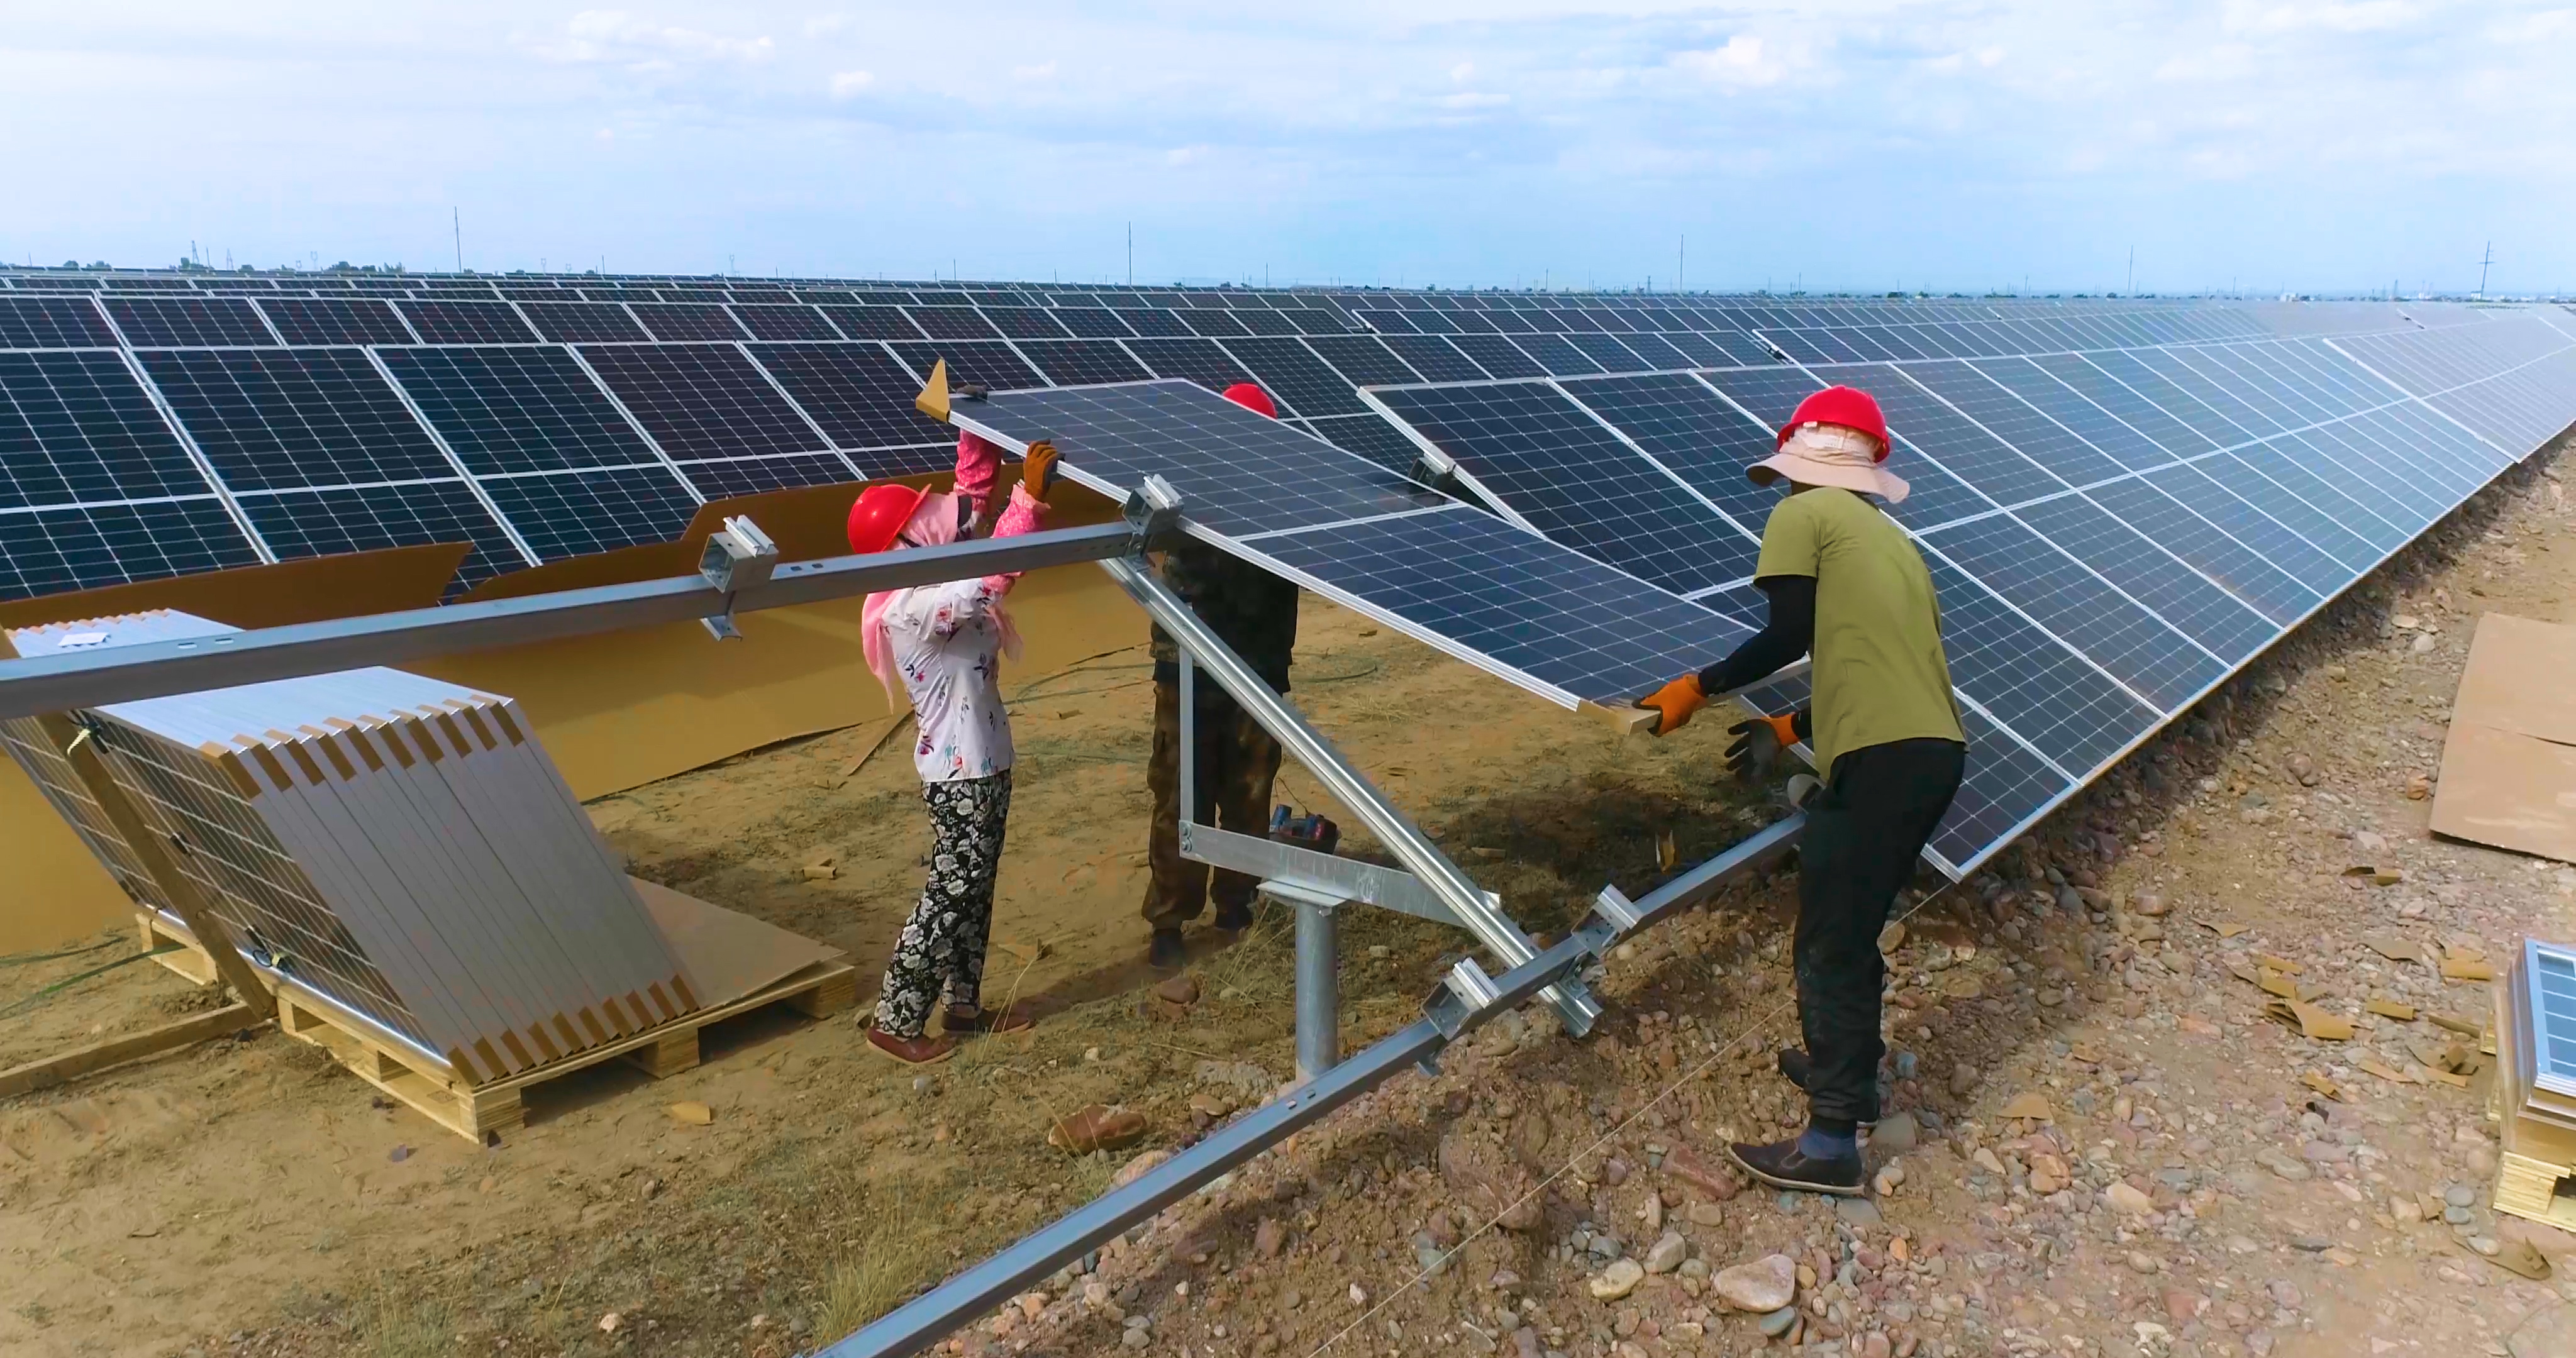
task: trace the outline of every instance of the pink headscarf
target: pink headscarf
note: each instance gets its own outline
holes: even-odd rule
[[[903,701],[906,697],[897,674],[891,643],[885,631],[884,617],[892,602],[911,587],[906,590],[882,591],[869,594],[862,605],[863,651],[868,668],[880,679],[891,701]],[[958,539],[960,496],[948,493],[926,493],[903,528],[893,550],[902,550],[906,545],[931,546],[949,545]],[[1021,652],[1021,640],[998,591],[986,610],[1001,634],[1003,654],[1016,660]],[[1006,589],[1010,577],[994,576],[986,580]]]

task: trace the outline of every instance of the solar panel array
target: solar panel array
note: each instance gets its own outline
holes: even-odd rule
[[[975,286],[625,276],[163,275],[0,271],[0,600],[340,551],[438,541],[472,544],[455,587],[537,563],[676,535],[707,499],[944,468],[947,438],[909,407],[932,362],[1002,391],[1180,378],[1213,389],[1249,379],[1271,391],[1287,424],[1402,476],[1425,440],[1454,454],[1514,533],[1454,505],[1251,529],[1238,548],[1351,599],[1401,602],[1427,637],[1555,696],[1589,696],[1623,665],[1665,664],[1761,620],[1750,564],[1772,497],[1741,477],[1796,400],[1827,380],[1868,387],[1888,406],[1915,494],[1895,512],[1933,564],[1974,747],[1969,785],[1935,847],[1947,868],[1965,869],[2576,414],[2576,314],[2427,304],[2257,305],[2124,299],[1797,299],[1625,294]],[[1503,558],[1620,596],[1664,649],[1521,635],[1526,614],[1570,615],[1486,569]],[[1530,552],[1531,533],[1603,568]],[[1513,612],[1476,607],[1517,589]]]
[[[1763,523],[1778,495],[1745,478],[1802,397],[1831,383],[1861,387],[1881,400],[1897,443],[1889,464],[1913,489],[1890,513],[1921,548],[1938,587],[1953,678],[1973,731],[1967,785],[1932,849],[1953,872],[1971,867],[2576,417],[2576,329],[2552,312],[2441,309],[2427,328],[2386,307],[2348,309],[2343,332],[2234,336],[2202,312],[1768,329],[1751,332],[1788,363],[1608,377],[1553,376],[1369,388],[1368,400],[1449,458],[1498,512],[1623,571],[1757,626],[1766,614],[1750,577]]]

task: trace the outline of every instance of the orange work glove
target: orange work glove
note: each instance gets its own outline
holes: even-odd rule
[[[1668,734],[1687,724],[1693,714],[1705,704],[1706,699],[1696,675],[1692,674],[1671,681],[1652,694],[1638,700],[1636,706],[1656,711],[1659,715],[1651,732],[1658,736]]]
[[[1793,713],[1770,717],[1759,717],[1736,723],[1728,729],[1735,738],[1727,748],[1726,757],[1730,773],[1749,781],[1766,777],[1782,750],[1797,743]]]
[[[1045,503],[1054,482],[1059,452],[1050,441],[1041,439],[1028,444],[1025,455],[1023,483],[1032,498]]]

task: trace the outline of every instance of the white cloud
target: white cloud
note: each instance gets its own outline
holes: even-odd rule
[[[876,78],[872,72],[864,69],[854,69],[835,73],[830,77],[829,86],[831,96],[837,100],[855,97],[875,84]]]
[[[682,26],[656,24],[619,10],[587,10],[574,14],[563,26],[561,39],[540,49],[562,61],[628,63],[664,66],[675,61],[757,62],[769,59],[776,49],[770,37],[734,38]]]
[[[1015,66],[1011,68],[1012,79],[1023,81],[1035,81],[1051,79],[1057,74],[1059,63],[1053,60],[1040,63]]]
[[[1734,88],[1757,88],[1775,84],[1789,73],[1792,63],[1784,57],[1783,50],[1757,35],[1740,33],[1730,36],[1721,47],[1680,52],[1673,57],[1674,66],[1699,75],[1715,83]]]

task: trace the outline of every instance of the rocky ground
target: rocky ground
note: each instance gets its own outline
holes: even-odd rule
[[[2490,1010],[2485,975],[2524,934],[2576,938],[2576,869],[2429,837],[2425,826],[2450,700],[2480,612],[2576,622],[2576,533],[2555,471],[2535,470],[2487,493],[1975,877],[1953,889],[1925,880],[1888,951],[1891,1115],[1871,1136],[1877,1193],[1848,1202],[1748,1189],[1724,1168],[1723,1143],[1797,1126],[1801,1106],[1771,1060],[1795,1035],[1783,942],[1794,877],[1751,883],[1619,950],[1604,993],[1613,1015],[1591,1041],[1563,1041],[1542,1009],[1495,1024],[1446,1058],[1439,1078],[1404,1077],[950,1343],[954,1353],[1129,1350],[1174,1356],[1459,1351],[1530,1358],[1671,1358],[1769,1351],[1936,1358],[1970,1355],[2576,1355],[2576,1238],[2488,1209],[2496,1152],[2477,1034]]]
[[[1723,1144],[1796,1126],[1801,1106],[1771,1058],[1796,1032],[1784,959],[1795,872],[1749,882],[1618,950],[1599,1036],[1568,1042],[1538,1010],[1496,1022],[1444,1057],[1441,1077],[1404,1076],[957,1337],[956,1355],[1138,1353],[1154,1358],[1310,1358],[1318,1352],[1651,1358],[1799,1351],[1845,1355],[2576,1355],[2576,1240],[2487,1210],[2494,1157],[2474,1032],[2487,1007],[2477,972],[2525,933],[2576,940],[2576,870],[2431,838],[2424,831],[2451,697],[2479,613],[2576,623],[2576,527],[2559,481],[2537,467],[2508,477],[1965,884],[1919,879],[1889,944],[1890,1118],[1871,1135],[1880,1191],[1852,1204],[1752,1191],[1726,1173]],[[1114,656],[1015,693],[1028,729],[1001,918],[1010,982],[1048,1011],[1033,1034],[981,1042],[926,1075],[870,1059],[850,1023],[752,1017],[711,1036],[705,1066],[659,1084],[607,1066],[538,1088],[527,1130],[480,1149],[380,1100],[316,1051],[270,1031],[0,1105],[0,1352],[207,1358],[790,1354],[808,1351],[1101,1191],[1130,1156],[1169,1153],[1272,1090],[1289,1069],[1284,921],[1197,960],[1183,999],[1155,997],[1135,959],[1146,695],[1137,656]],[[1721,730],[1629,743],[1318,602],[1300,647],[1299,702],[1532,928],[1565,928],[1604,881],[1646,890],[1668,834],[1679,862],[1704,859],[1768,815],[1758,795],[1711,778]],[[859,759],[878,733],[862,729],[764,752],[611,799],[593,812],[643,875],[877,957],[917,883],[918,805],[901,761]],[[1366,1042],[1409,1020],[1458,947],[1455,933],[1379,911],[1347,920],[1345,1031]],[[5,1037],[38,1052],[203,1001],[148,962],[75,983],[13,1019]],[[1136,1145],[1084,1155],[1048,1145],[1056,1121],[1094,1102],[1140,1114]],[[11,967],[11,1004],[120,954],[111,949]],[[2276,999],[2308,1004],[2306,1032],[2264,1014]],[[828,854],[850,870],[819,882],[799,870]],[[2528,1244],[2558,1272],[2523,1278]]]

